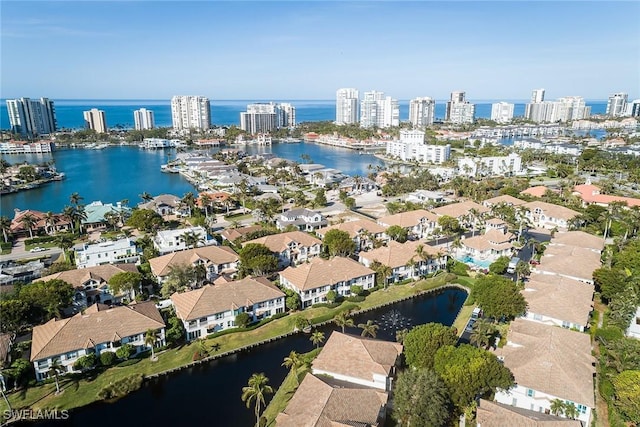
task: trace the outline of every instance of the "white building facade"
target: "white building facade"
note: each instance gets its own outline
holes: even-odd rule
[[[146,108],[142,108],[134,111],[134,125],[136,130],[143,130],[152,129],[155,127],[154,112],[150,110],[144,109]]]
[[[84,244],[81,249],[76,250],[76,264],[79,269],[106,264],[125,263],[139,263],[140,259],[139,251],[134,241],[127,238],[114,241],[109,241],[96,244]]]
[[[107,133],[107,128],[105,111],[94,108],[90,110],[83,112],[84,119],[86,128],[94,131],[99,134],[103,133]]]
[[[287,128],[295,127],[295,108],[290,104],[280,104],[271,102],[269,103],[260,103],[248,104],[246,112],[240,112],[240,125],[241,129],[250,133],[250,134],[267,133],[280,128],[289,127]]]
[[[425,132],[418,130],[400,130],[400,139],[387,141],[386,155],[399,158],[404,161],[417,161],[423,163],[429,163],[440,164],[446,161],[450,158],[451,148],[450,144],[444,145],[434,145],[426,144],[424,140]]]
[[[153,241],[154,246],[158,251],[159,255],[192,248],[187,246],[184,238],[185,234],[193,234],[199,238],[198,244],[195,246],[204,246],[217,245],[217,241],[209,235],[202,225],[193,227],[171,230],[158,231]]]
[[[399,126],[399,105],[398,100],[385,95],[384,92],[372,91],[364,93],[364,97],[361,103],[360,114],[360,126],[367,128],[372,127],[385,128],[393,126]]]
[[[451,93],[450,100],[446,103],[445,121],[455,124],[460,124],[473,123],[475,119],[475,105],[470,103],[465,99],[466,93],[462,91],[455,91]]]
[[[174,130],[179,131],[192,129],[201,131],[209,129],[211,124],[210,111],[210,102],[208,98],[200,96],[173,96],[171,102],[172,122]]]
[[[10,99],[6,100],[7,109],[11,131],[22,135],[35,136],[46,134],[50,134],[56,131],[57,127],[54,104],[49,98],[40,98],[40,100],[32,100],[29,98],[20,98],[18,99]]]
[[[337,90],[336,95],[336,124],[353,124],[358,123],[359,117],[359,93],[357,89],[353,88],[342,88]]]
[[[458,168],[461,173],[470,176],[508,176],[523,173],[521,156],[515,153],[512,153],[507,156],[500,156],[473,158],[467,157],[458,159]]]
[[[429,97],[418,97],[410,101],[409,110],[409,120],[414,127],[424,127],[432,125],[434,121],[435,109],[435,101]]]
[[[606,114],[613,117],[617,117],[624,116],[626,112],[626,108],[628,101],[628,94],[624,93],[615,93],[609,97],[607,105]]]
[[[491,116],[491,120],[495,121],[499,123],[506,123],[510,122],[513,118],[514,112],[514,104],[505,102],[500,102],[492,104]]]

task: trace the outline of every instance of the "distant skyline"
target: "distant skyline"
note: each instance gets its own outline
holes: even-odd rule
[[[334,99],[337,88],[356,87],[361,93],[376,89],[402,101],[425,95],[442,101],[454,90],[464,90],[469,100],[527,100],[533,89],[546,88],[546,99],[575,95],[599,101],[616,92],[627,92],[630,99],[640,98],[640,2],[542,2],[387,1],[235,2],[224,1],[50,2],[3,0],[1,17],[1,98],[46,97],[53,99],[169,99],[174,95],[202,95],[214,100],[293,100]]]

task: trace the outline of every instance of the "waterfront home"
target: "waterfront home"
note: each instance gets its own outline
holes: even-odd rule
[[[162,194],[154,197],[151,201],[141,203],[137,206],[141,209],[151,210],[162,216],[175,215],[187,215],[189,211],[182,206],[181,198],[170,194]]]
[[[140,260],[141,249],[136,246],[135,241],[128,238],[102,242],[94,244],[85,243],[79,248],[75,250],[76,267],[81,268],[85,268],[99,265],[121,263],[134,263],[138,264]]]
[[[515,235],[508,231],[508,225],[503,221],[497,218],[493,218],[485,222],[486,227],[484,233],[467,238],[461,238],[460,243],[461,247],[457,249],[458,255],[462,257],[471,257],[475,259],[484,260],[492,262],[502,256],[510,256],[513,251],[513,243],[515,240]]]
[[[168,230],[158,231],[156,235],[153,239],[153,245],[158,251],[160,255],[165,255],[164,254],[192,248],[192,246],[187,246],[187,242],[185,240],[185,235],[192,235],[197,236],[198,240],[195,245],[196,247],[203,246],[217,245],[218,244],[216,240],[208,234],[204,227],[200,226],[193,227],[189,227],[172,230]]]
[[[534,201],[522,205],[525,209],[525,216],[534,227],[541,228],[552,229],[556,228],[561,229],[567,229],[569,226],[572,219],[579,215],[579,212],[557,205],[540,201]]]
[[[579,196],[582,200],[584,205],[595,204],[606,207],[613,203],[619,203],[627,206],[628,207],[640,206],[640,199],[636,198],[615,196],[601,194],[601,189],[593,184],[588,183],[581,185],[576,185],[573,190],[573,194]]]
[[[47,234],[51,235],[61,232],[67,232],[71,231],[72,225],[68,218],[60,214],[54,214],[50,216],[46,213],[34,210],[24,210],[14,209],[14,217],[11,222],[9,233],[15,237],[29,237],[41,234]],[[33,224],[30,229],[24,226],[30,216],[33,220]]]
[[[301,231],[313,231],[327,225],[327,220],[320,213],[304,208],[295,208],[279,215],[276,220],[276,225],[278,229],[282,230],[289,226],[295,226]]]
[[[490,209],[471,200],[466,200],[450,204],[431,209],[432,212],[439,217],[446,216],[457,219],[461,226],[470,226],[477,223],[480,216],[488,213]]]
[[[30,261],[25,264],[13,261],[7,261],[0,264],[0,286],[12,285],[18,283],[28,283],[40,277],[45,270],[46,266],[39,258],[38,260]]]
[[[218,282],[214,285],[206,285],[198,289],[171,295],[171,300],[175,308],[176,314],[183,322],[186,333],[186,339],[190,341],[223,330],[235,327],[236,316],[241,313],[248,313],[251,323],[266,318],[285,312],[285,294],[265,278],[261,277],[256,278],[246,277],[242,280],[226,282]]]
[[[377,340],[333,331],[327,340],[322,350],[312,363],[311,370],[314,375],[326,375],[338,380],[373,388],[388,392],[392,390],[392,384],[396,369],[399,365],[403,347],[400,343]]]
[[[122,306],[111,307],[96,303],[83,312],[66,319],[52,319],[48,322],[34,327],[30,359],[33,364],[38,382],[51,376],[50,368],[53,361],[57,359],[63,368],[63,373],[77,372],[72,366],[80,357],[90,354],[98,356],[104,352],[116,352],[123,344],[131,344],[136,354],[150,349],[145,343],[145,335],[148,330],[158,331],[155,346],[163,346],[165,342],[165,324],[153,301]]]
[[[417,190],[407,194],[404,201],[414,203],[442,203],[446,201],[445,194],[441,192],[437,191],[421,190]]]
[[[95,303],[110,304],[116,304],[120,302],[125,295],[123,294],[113,295],[108,283],[111,278],[117,274],[125,272],[138,272],[136,265],[132,264],[107,264],[103,265],[64,271],[52,274],[41,278],[40,281],[46,282],[52,280],[61,280],[69,284],[74,288],[73,307],[77,310],[91,305]],[[135,288],[129,296],[131,300],[135,295]]]
[[[284,267],[301,263],[320,255],[322,247],[322,241],[306,233],[299,231],[287,232],[261,237],[244,243],[243,246],[247,244],[254,243],[261,244],[267,247],[278,256],[279,265]]]
[[[9,142],[0,142],[0,154],[35,154],[50,153],[55,150],[55,144],[51,141],[42,140],[35,142],[20,141],[10,140]]]
[[[347,232],[356,244],[356,252],[374,247],[374,242],[377,241],[381,243],[387,241],[388,237],[385,233],[386,228],[379,224],[371,220],[365,219],[361,219],[353,221],[348,221],[335,224],[317,230],[316,233],[322,240],[328,231],[335,229]]]
[[[554,191],[549,188],[545,186],[541,185],[537,186],[531,187],[520,192],[519,194],[524,195],[526,195],[537,198],[542,198],[547,192],[548,191]]]
[[[437,226],[437,217],[434,213],[421,209],[409,211],[382,217],[377,220],[378,224],[379,224],[386,228],[396,225],[402,227],[408,231],[409,236],[421,239],[431,235]]]
[[[100,201],[95,201],[85,206],[86,219],[82,220],[83,229],[87,232],[91,232],[97,230],[102,230],[119,223],[119,224],[124,225],[124,223],[131,213],[131,209],[123,205],[118,201],[116,205],[110,204],[104,204]],[[110,217],[115,220],[115,224],[110,223]]]
[[[495,205],[505,204],[504,205],[516,207],[525,204],[526,202],[510,195],[502,195],[484,200],[482,203],[483,206],[490,208]]]
[[[359,194],[374,191],[378,189],[376,182],[366,177],[356,176],[358,177],[350,177],[339,182],[338,187],[339,191],[345,191],[348,195]]]
[[[476,415],[476,423],[477,427],[498,427],[511,426],[534,427],[583,427],[582,421],[564,418],[550,414],[550,409],[543,412],[520,408],[507,405],[496,402],[492,402],[484,399],[480,399]]]
[[[587,329],[593,306],[594,285],[567,278],[537,273],[533,273],[525,283],[525,288],[522,293],[527,303],[527,311],[524,317],[529,320],[552,326],[558,326],[583,332]]]
[[[275,422],[276,427],[352,426],[365,426],[376,427],[383,426],[386,416],[386,406],[388,399],[388,394],[375,389],[352,385],[324,376],[318,376],[308,373],[300,384],[284,410],[277,415]]]
[[[239,239],[244,239],[252,233],[263,230],[263,226],[259,225],[249,226],[237,228],[227,228],[223,230],[220,234],[223,240],[233,243]]]
[[[157,257],[149,260],[151,271],[160,285],[167,279],[173,266],[189,265],[193,266],[202,265],[206,268],[206,279],[210,281],[225,273],[230,274],[236,273],[239,259],[237,254],[230,248],[225,246],[206,246],[172,253]]]
[[[390,277],[384,279],[392,283],[408,279],[414,279],[427,274],[446,268],[447,256],[435,248],[418,241],[409,241],[404,243],[400,243],[395,241],[390,241],[387,245],[368,251],[359,253],[359,262],[370,268],[373,263],[377,262],[392,269]]]
[[[326,295],[329,290],[335,291],[338,295],[345,296],[351,295],[351,286],[356,285],[361,286],[363,290],[372,289],[375,285],[375,272],[368,268],[349,258],[335,257],[328,260],[316,257],[311,259],[308,263],[302,264],[295,267],[290,267],[279,273],[280,285],[299,293],[303,309],[317,303],[326,302]]]
[[[496,402],[541,412],[550,411],[552,401],[556,399],[575,404],[578,414],[577,419],[590,426],[592,410],[595,406],[594,399],[594,391],[595,359],[592,355],[591,340],[588,334],[557,327],[545,325],[532,321],[519,318],[510,323],[506,345],[495,350],[496,354],[514,375],[516,385],[508,390],[497,390],[495,397]]]

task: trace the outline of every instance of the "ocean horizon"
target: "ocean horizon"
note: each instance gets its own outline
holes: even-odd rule
[[[133,112],[140,108],[145,108],[154,112],[156,127],[168,127],[172,126],[170,103],[170,99],[94,99],[90,98],[80,99],[48,98],[54,101],[57,122],[59,130],[84,128],[83,112],[92,108],[104,110],[108,128],[132,129],[134,125]],[[240,112],[246,111],[246,104],[264,102],[287,102],[296,107],[296,122],[329,121],[335,120],[335,99],[210,99],[211,109],[211,123],[215,126],[240,126]],[[497,102],[510,102],[515,104],[514,117],[523,117],[525,110],[525,105],[530,100],[488,99],[468,99],[476,105],[476,118],[488,119],[491,115],[491,104]],[[5,98],[0,98],[0,129],[6,130],[10,129],[9,121]],[[592,107],[592,114],[604,114],[606,110],[607,100],[585,100],[586,104]],[[435,120],[443,120],[448,99],[435,100]],[[409,100],[400,100],[400,121],[409,121]]]

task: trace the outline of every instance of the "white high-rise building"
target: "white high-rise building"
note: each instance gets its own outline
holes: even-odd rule
[[[136,130],[140,130],[153,129],[155,126],[154,116],[154,112],[150,110],[144,109],[146,108],[142,108],[134,111],[134,122]]]
[[[271,102],[269,103],[260,103],[248,104],[246,112],[240,112],[240,127],[251,134],[266,133],[284,127],[294,127],[296,123],[296,114],[295,107],[288,103],[280,104]]]
[[[609,97],[607,105],[606,114],[613,117],[617,117],[625,115],[626,111],[626,107],[628,102],[628,94],[624,93],[615,93]]]
[[[640,99],[636,99],[629,103],[627,103],[625,111],[625,116],[636,117],[640,117]]]
[[[458,159],[458,169],[460,173],[470,176],[510,176],[520,174],[523,172],[521,157],[515,153],[511,153],[506,156],[482,157],[464,157]]]
[[[47,98],[40,98],[40,100],[32,100],[29,98],[20,98],[18,99],[10,99],[6,100],[7,109],[12,132],[33,137],[40,135],[53,133],[57,130],[54,103]]]
[[[383,92],[372,91],[364,93],[364,97],[361,103],[360,116],[360,126],[366,128],[375,126],[379,128],[385,128],[393,126],[399,126],[399,104],[398,100],[390,97],[385,97]]]
[[[424,163],[428,163],[441,164],[450,158],[451,147],[450,144],[444,145],[432,145],[426,144],[424,140],[425,132],[420,130],[400,130],[400,140],[391,140],[387,142],[386,153],[389,156],[398,158],[404,161],[411,161],[415,160]]]
[[[94,108],[90,110],[83,112],[84,119],[86,128],[96,131],[99,134],[103,133],[107,133],[107,128],[105,111]]]
[[[336,124],[353,124],[358,122],[359,116],[358,104],[359,98],[359,93],[357,89],[351,88],[342,88],[337,90],[336,95]]]
[[[513,118],[514,114],[514,104],[505,102],[500,102],[492,104],[491,116],[491,120],[495,121],[499,123],[506,123],[510,122]]]
[[[584,99],[578,96],[562,97],[555,101],[545,101],[527,104],[525,110],[525,117],[537,123],[548,122],[564,122],[589,118],[590,116],[591,107],[586,106]]]
[[[173,129],[178,131],[191,129],[198,130],[209,130],[211,121],[210,116],[210,102],[208,98],[200,96],[174,96],[171,101],[172,119]]]
[[[540,103],[544,101],[545,91],[545,89],[536,89],[532,91],[531,102],[532,103]]]
[[[475,119],[475,105],[465,100],[465,92],[459,91],[455,91],[451,93],[450,100],[446,103],[445,120],[454,124],[458,124],[473,123]]]
[[[424,127],[432,125],[434,121],[435,107],[435,101],[429,97],[418,97],[410,101],[409,112],[409,120],[414,127]]]

